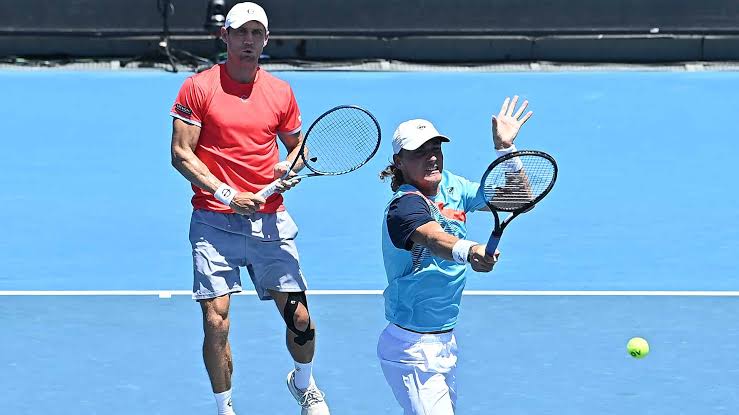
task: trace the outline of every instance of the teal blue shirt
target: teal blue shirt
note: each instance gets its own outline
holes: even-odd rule
[[[413,243],[409,238],[415,227],[432,220],[437,221],[446,232],[461,238],[466,238],[466,213],[485,208],[484,198],[478,184],[444,170],[437,196],[425,198],[417,189],[409,185],[402,185],[390,200],[385,210],[382,231],[382,250],[388,285],[384,292],[386,319],[390,322],[411,330],[422,332],[447,330],[455,327],[465,282],[465,265],[433,256],[427,248]],[[392,204],[396,208],[401,197],[413,197],[417,206],[419,196],[424,199],[431,217],[425,221],[417,219],[423,214],[399,209],[390,212],[392,230],[388,226],[389,210]]]

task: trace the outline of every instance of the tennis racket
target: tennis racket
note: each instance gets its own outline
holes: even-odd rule
[[[512,152],[498,158],[489,165],[481,180],[481,187],[484,193],[485,202],[495,217],[495,226],[486,246],[486,254],[492,256],[497,248],[503,231],[512,219],[525,212],[529,211],[551,191],[557,178],[558,167],[553,157],[543,152],[527,150]],[[498,212],[508,212],[512,213],[502,223]]]
[[[311,173],[295,176],[291,178],[303,178],[315,176],[339,175],[351,172],[361,167],[375,155],[379,147],[381,139],[381,130],[375,117],[368,111],[360,107],[348,105],[342,105],[329,110],[316,119],[309,128],[305,136],[299,152],[299,156]],[[275,193],[280,178],[256,193],[265,199]],[[297,156],[288,170],[289,175],[298,160]]]

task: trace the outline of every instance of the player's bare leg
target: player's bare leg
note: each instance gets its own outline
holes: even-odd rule
[[[228,338],[230,322],[229,317],[230,294],[220,297],[200,301],[203,318],[204,339],[203,344],[203,358],[218,405],[219,414],[233,414],[231,398],[231,379],[233,371],[232,355]]]

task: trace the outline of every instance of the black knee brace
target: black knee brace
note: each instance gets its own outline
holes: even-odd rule
[[[312,341],[315,336],[315,330],[310,327],[310,313],[308,320],[308,326],[305,331],[298,330],[295,326],[294,317],[299,303],[303,304],[307,312],[307,299],[304,292],[297,292],[293,293],[289,293],[287,301],[284,308],[283,315],[285,321],[288,329],[298,336],[294,339],[295,343],[301,346],[305,345],[308,341]]]

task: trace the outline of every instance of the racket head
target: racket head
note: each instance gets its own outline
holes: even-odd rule
[[[485,197],[485,202],[491,211],[511,212],[515,214],[524,212],[532,208],[550,192],[556,182],[558,171],[557,163],[552,156],[544,152],[532,150],[524,150],[512,152],[498,158],[489,165],[481,180],[480,185]]]
[[[301,153],[306,167],[314,173],[322,175],[338,175],[347,173],[359,168],[372,158],[378,151],[381,140],[381,129],[375,117],[368,111],[360,107],[352,105],[342,105],[331,109],[323,114],[314,121],[307,131],[304,141],[305,148]]]

